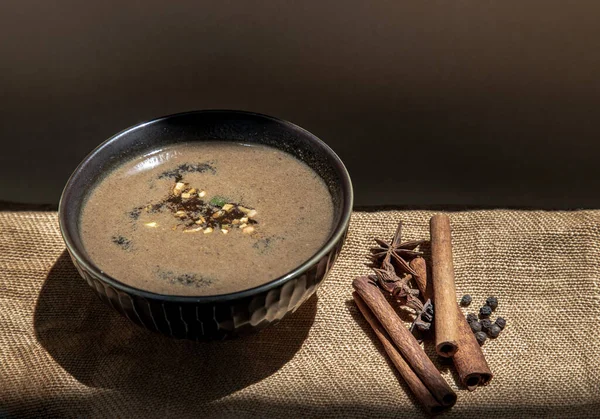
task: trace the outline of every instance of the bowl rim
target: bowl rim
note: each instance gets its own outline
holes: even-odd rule
[[[69,178],[63,190],[59,201],[58,216],[60,231],[69,253],[84,269],[111,286],[123,292],[148,299],[165,301],[175,303],[211,303],[237,300],[261,294],[277,287],[294,278],[302,275],[333,249],[343,238],[349,225],[353,206],[353,189],[350,176],[344,164],[337,154],[324,142],[318,137],[302,127],[288,121],[260,113],[238,110],[216,109],[199,110],[177,113],[159,117],[133,125],[113,135],[94,148],[78,165]],[[67,213],[65,198],[68,194],[75,178],[80,175],[85,165],[94,158],[99,151],[133,131],[140,129],[148,125],[173,118],[189,115],[207,113],[221,113],[236,114],[263,118],[283,125],[293,130],[303,131],[313,141],[320,145],[334,160],[334,169],[340,172],[343,200],[342,213],[329,238],[319,249],[316,253],[300,265],[289,272],[268,282],[255,287],[231,293],[199,296],[160,294],[138,288],[125,284],[105,273],[94,263],[74,244],[71,231],[66,227]]]

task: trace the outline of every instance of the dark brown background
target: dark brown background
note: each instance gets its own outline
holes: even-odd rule
[[[33,1],[3,0],[0,4],[0,200],[55,204],[70,172],[91,149],[112,134],[141,120],[191,109],[222,108],[253,110],[290,120],[317,134],[336,150],[348,166],[354,181],[357,205],[420,205],[439,204],[559,207],[600,207],[599,183],[600,33],[598,1],[529,1],[424,1],[214,2],[192,1]]]

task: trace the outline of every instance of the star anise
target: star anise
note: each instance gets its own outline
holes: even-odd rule
[[[378,283],[381,288],[388,292],[392,294],[394,293],[397,287],[402,287],[409,280],[401,278],[396,275],[395,271],[386,269],[372,267],[372,268],[375,273],[375,282]]]
[[[401,271],[415,276],[416,272],[412,269],[404,258],[411,259],[418,256],[422,256],[422,252],[415,251],[414,249],[425,242],[425,240],[414,240],[401,243],[402,222],[399,222],[398,226],[391,243],[388,243],[380,239],[374,238],[378,246],[371,248],[371,258],[375,264],[380,264],[384,269],[389,270],[392,268],[391,261],[396,262],[397,266]]]
[[[408,283],[413,276],[407,275],[403,277],[398,277],[394,271],[390,271],[378,268],[373,268],[376,275],[372,279],[383,289],[388,292],[398,301],[416,311],[417,313],[423,310],[423,303],[418,299],[419,291],[411,288]]]
[[[402,305],[408,306],[416,312],[417,316],[411,327],[412,330],[415,326],[420,330],[427,330],[431,327],[427,320],[432,317],[431,304],[428,300],[425,307],[419,298],[419,291],[410,287],[408,282],[417,274],[409,265],[405,258],[410,259],[423,255],[414,249],[425,241],[416,241],[401,242],[402,223],[400,221],[390,244],[380,239],[375,239],[378,246],[371,249],[372,268],[376,275],[372,278],[382,289],[388,292]]]
[[[412,324],[410,330],[413,331],[415,327],[422,331],[430,330],[433,319],[433,305],[429,298],[423,305],[422,311],[418,313],[417,317]]]

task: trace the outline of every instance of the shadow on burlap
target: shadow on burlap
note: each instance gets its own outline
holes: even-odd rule
[[[171,340],[134,326],[100,302],[78,276],[63,248],[54,212],[0,212],[0,416],[119,416],[288,417],[307,416],[332,417],[415,417],[423,414],[381,350],[351,301],[351,279],[368,271],[365,257],[374,237],[390,238],[399,219],[405,220],[405,239],[426,238],[429,212],[422,211],[355,212],[346,244],[332,273],[314,297],[278,325],[248,338],[207,344]],[[490,385],[471,393],[459,387],[451,365],[437,358],[429,348],[425,348],[458,395],[457,405],[445,416],[468,417],[592,417],[600,415],[600,290],[600,211],[556,212],[496,210],[452,213],[457,290],[474,296],[474,309],[489,295],[497,295],[501,303],[496,314],[507,318],[508,326],[498,339],[487,342],[483,350],[495,375]]]

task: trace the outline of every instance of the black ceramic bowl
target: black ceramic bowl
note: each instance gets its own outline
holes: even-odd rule
[[[279,321],[287,314],[294,311],[313,294],[330,270],[340,251],[348,228],[353,202],[353,193],[349,175],[339,157],[325,144],[311,133],[291,123],[267,116],[248,112],[247,111],[198,111],[163,117],[131,127],[104,142],[82,161],[70,178],[63,192],[59,207],[59,219],[61,231],[72,259],[80,274],[103,301],[136,324],[172,337],[199,340],[219,339],[251,333]],[[335,208],[334,226],[329,238],[319,251],[303,264],[287,274],[260,286],[239,292],[212,296],[177,296],[156,294],[129,286],[102,272],[87,255],[79,231],[80,214],[87,195],[104,174],[124,161],[164,145],[183,142],[212,140],[264,144],[283,150],[303,161],[319,174],[328,186]]]

